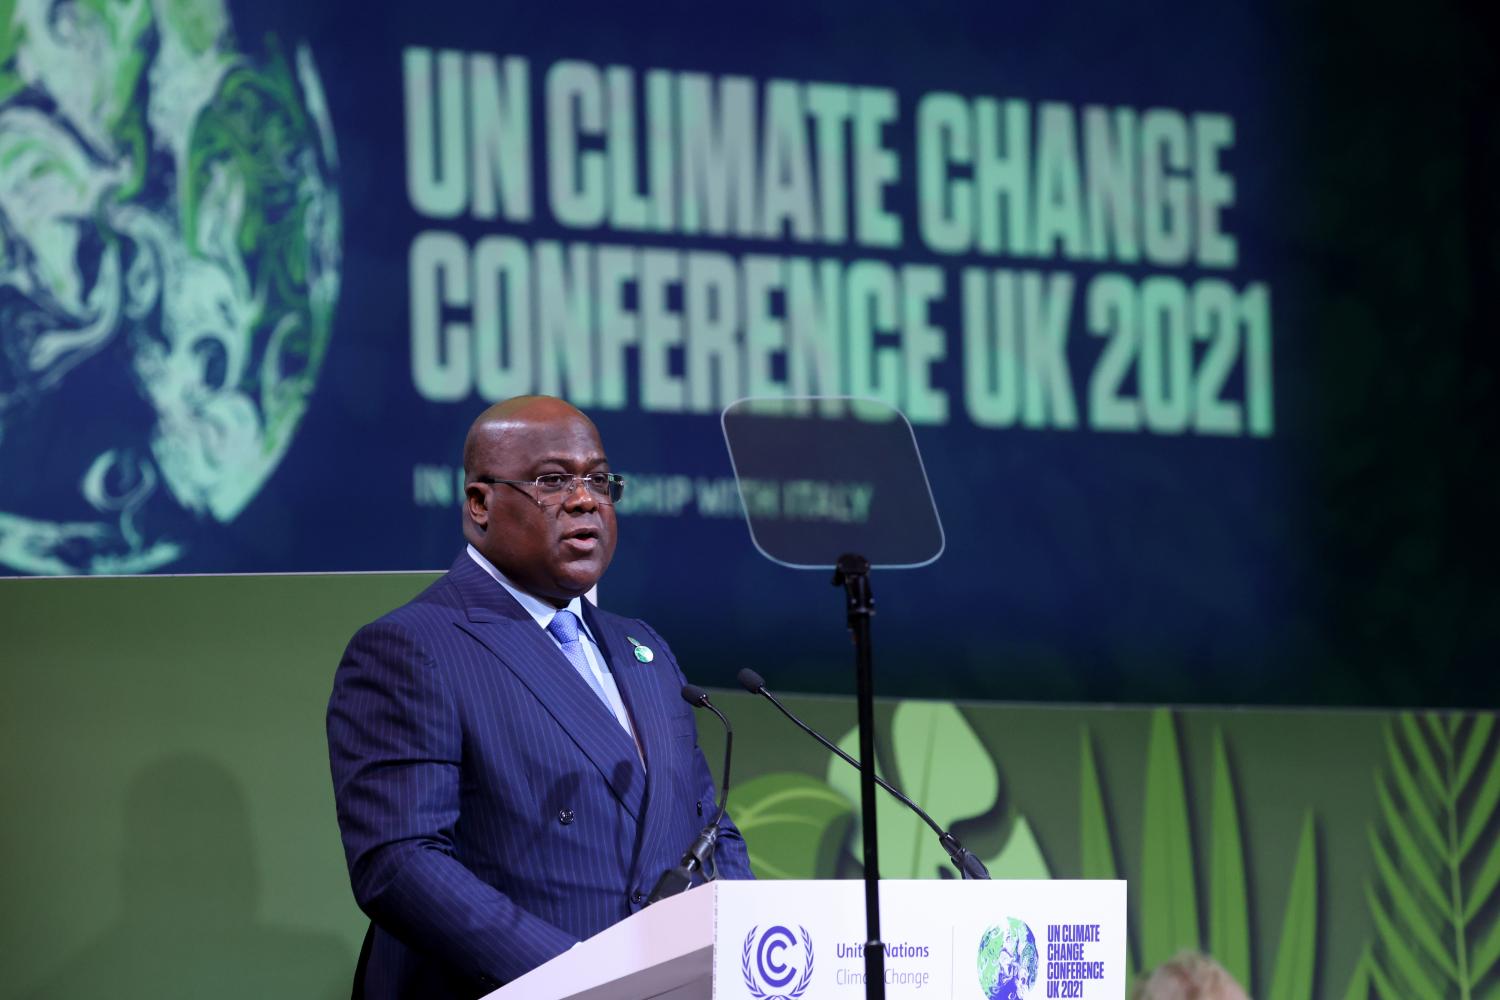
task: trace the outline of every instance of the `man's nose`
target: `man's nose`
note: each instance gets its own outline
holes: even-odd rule
[[[565,495],[563,505],[570,510],[592,510],[597,508],[598,500],[583,477],[575,477],[567,489]]]

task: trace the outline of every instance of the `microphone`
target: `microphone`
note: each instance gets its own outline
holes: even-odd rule
[[[696,685],[686,684],[681,690],[682,699],[696,708],[705,708],[718,718],[725,730],[726,741],[718,812],[713,819],[700,833],[684,854],[678,865],[663,872],[647,899],[646,906],[682,892],[691,886],[695,874],[707,871],[714,853],[719,832],[726,813],[729,788],[732,751],[733,730],[727,718],[711,701],[707,692]]]
[[[877,774],[874,779],[877,784],[920,817],[938,837],[938,841],[959,871],[962,877],[968,879],[988,880],[992,877],[982,862],[964,847],[953,834],[942,829],[927,813],[904,794]],[[798,727],[857,770],[861,770],[860,762],[806,724],[794,714],[768,690],[761,675],[748,667],[738,671],[737,678],[742,687],[754,694],[762,695]]]

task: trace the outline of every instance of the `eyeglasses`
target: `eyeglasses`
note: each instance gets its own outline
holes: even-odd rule
[[[536,491],[532,498],[540,507],[562,503],[582,485],[597,502],[612,504],[618,501],[623,493],[625,481],[621,475],[610,473],[594,473],[581,476],[566,474],[548,474],[526,481],[507,480],[490,477],[476,477],[475,482],[490,484],[510,485],[525,492],[524,487],[531,487]]]

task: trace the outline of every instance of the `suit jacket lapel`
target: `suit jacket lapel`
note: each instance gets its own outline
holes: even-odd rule
[[[629,712],[646,761],[648,787],[656,762],[665,763],[669,737],[665,709],[662,704],[658,681],[651,673],[664,668],[655,664],[643,664],[636,660],[633,647],[622,629],[609,621],[590,604],[584,601],[585,619],[607,661],[622,698]]]
[[[662,658],[647,665],[639,662],[623,629],[584,601],[585,619],[609,662],[616,684],[629,711],[646,760],[646,792],[641,847],[636,859],[660,857],[663,851],[682,850],[689,845],[657,845],[668,825],[668,806],[674,791],[670,786],[670,732],[659,672],[672,669]]]
[[[609,709],[545,633],[509,593],[473,562],[465,551],[453,565],[452,576],[466,603],[466,619],[457,624],[476,638],[522,682],[598,770],[625,807],[639,821],[643,813],[647,785],[634,744]]]

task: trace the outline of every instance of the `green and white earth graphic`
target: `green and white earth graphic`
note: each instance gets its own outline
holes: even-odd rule
[[[979,984],[988,1000],[1025,1000],[1038,979],[1039,955],[1036,940],[1028,925],[1016,918],[1007,918],[1005,923],[989,928],[981,938],[977,959]]]
[[[270,38],[253,50],[238,44],[226,5],[213,0],[0,0],[0,570],[42,574],[144,572],[181,558],[197,529],[234,520],[274,473],[298,429],[324,360],[340,281],[340,220],[332,129],[311,52]]]

